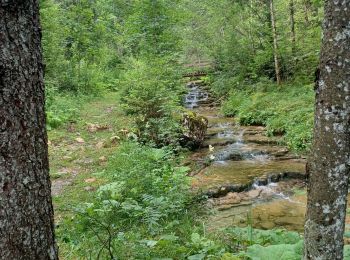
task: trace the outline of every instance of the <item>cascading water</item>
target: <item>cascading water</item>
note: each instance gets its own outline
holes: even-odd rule
[[[271,139],[265,136],[265,129],[261,127],[247,127],[238,125],[234,119],[221,117],[218,109],[208,105],[209,95],[201,85],[191,81],[187,86],[189,91],[184,99],[185,107],[193,110],[197,113],[208,118],[209,122],[208,134],[203,151],[198,152],[203,161],[212,163],[193,178],[193,187],[198,186],[202,191],[214,189],[215,194],[223,194],[213,201],[220,213],[216,213],[210,221],[216,227],[225,226],[229,218],[234,224],[238,218],[238,223],[243,223],[248,211],[250,212],[256,210],[260,220],[255,223],[258,227],[266,228],[270,225],[271,228],[280,226],[295,230],[302,229],[304,213],[304,201],[298,201],[290,191],[293,184],[276,183],[270,180],[264,181],[256,181],[252,186],[251,183],[256,179],[263,180],[272,173],[297,172],[304,172],[305,166],[304,162],[294,161],[285,156],[285,148],[267,143]],[[243,192],[236,192],[235,196],[221,188],[234,185],[250,188],[243,188]],[[270,218],[268,213],[273,210],[276,215]],[[286,219],[291,222],[286,224],[282,221]],[[278,206],[270,206],[274,202]],[[221,199],[224,204],[220,204]]]
[[[189,109],[193,109],[198,107],[200,102],[202,102],[208,100],[208,93],[204,91],[203,91],[194,83],[192,82],[187,85],[189,92],[185,97],[185,107]]]

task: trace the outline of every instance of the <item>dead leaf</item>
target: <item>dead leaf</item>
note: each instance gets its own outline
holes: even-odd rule
[[[88,124],[87,129],[90,133],[93,133],[97,131],[101,131],[110,129],[110,126],[109,125],[105,125],[93,124],[89,123],[91,124]]]
[[[85,183],[92,183],[96,181],[96,178],[87,178],[89,179],[85,179]]]
[[[79,137],[75,139],[77,141],[75,142],[81,143],[85,143],[84,139],[80,137]]]
[[[110,139],[111,143],[115,144],[116,143],[121,139],[119,136],[112,136]]]
[[[104,144],[105,143],[101,141],[96,144],[96,148],[99,149],[103,148]]]
[[[99,159],[100,162],[106,162],[107,160],[108,159],[104,156],[101,156]]]

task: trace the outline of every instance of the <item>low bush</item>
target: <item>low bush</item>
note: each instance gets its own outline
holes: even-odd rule
[[[174,257],[178,259],[185,259],[193,254],[212,251],[217,248],[201,236],[201,232],[191,212],[190,204],[189,183],[186,174],[188,169],[184,167],[176,167],[173,155],[167,148],[157,149],[131,142],[125,142],[118,148],[105,173],[100,174],[106,182],[96,192],[94,201],[79,206],[76,216],[70,220],[66,220],[58,230],[58,236],[66,251],[76,256],[95,259],[105,259],[115,257],[112,259],[150,259],[156,257]]]
[[[90,98],[90,96],[81,95],[77,95],[72,93],[57,93],[59,92],[50,88],[47,88],[46,95],[46,106],[47,126],[48,130],[58,127],[69,121],[78,119],[79,111],[83,103],[87,102]]]
[[[170,62],[165,59],[156,59],[147,61],[139,60],[130,60],[130,67],[123,76],[122,83],[122,88],[121,101],[127,114],[133,115],[140,139],[141,143],[150,143],[158,147],[175,144],[178,140],[180,132],[180,121],[175,114],[179,114],[181,102],[181,94],[185,90],[180,81],[181,75],[176,66],[172,66]]]

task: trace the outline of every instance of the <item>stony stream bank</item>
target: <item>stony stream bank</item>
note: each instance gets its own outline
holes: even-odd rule
[[[208,197],[207,204],[211,212],[206,224],[209,230],[214,230],[234,225],[243,227],[249,225],[261,229],[284,228],[290,230],[302,232],[306,205],[306,176],[305,172],[306,158],[296,155],[289,151],[287,147],[281,145],[282,137],[268,137],[264,126],[241,126],[232,118],[226,118],[221,115],[219,106],[211,96],[209,88],[200,80],[187,83],[188,91],[185,100],[185,107],[208,120],[208,127],[205,139],[200,148],[191,154],[189,160],[197,169],[192,174],[192,189]],[[347,218],[347,223],[350,223],[350,218]]]

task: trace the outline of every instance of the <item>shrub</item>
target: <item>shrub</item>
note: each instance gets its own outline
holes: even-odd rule
[[[47,126],[48,130],[56,128],[69,121],[78,119],[79,109],[83,103],[89,100],[89,96],[77,95],[65,93],[61,94],[57,91],[51,88],[46,88],[46,106]]]
[[[86,257],[89,253],[95,260],[99,256],[105,256],[125,254],[124,260],[130,247],[139,247],[145,251],[150,250],[157,244],[166,243],[171,240],[170,236],[166,237],[161,235],[168,230],[180,225],[179,221],[188,218],[189,184],[186,175],[188,169],[184,167],[175,167],[172,153],[167,149],[157,149],[130,142],[121,145],[111,160],[107,170],[102,176],[107,182],[97,190],[94,202],[80,205],[77,210],[78,214],[71,223],[65,223],[64,228],[59,234],[62,241],[74,247],[73,251]],[[128,252],[134,255],[138,255],[138,249],[134,252]],[[157,242],[152,242],[151,237],[157,238]],[[172,234],[172,239],[177,239]],[[124,250],[120,251],[121,246]]]
[[[267,127],[267,131],[269,135],[284,135],[285,143],[294,150],[301,151],[307,150],[310,146],[312,137],[313,117],[313,101],[314,97],[311,85],[303,86],[299,86],[286,85],[279,89],[275,85],[274,88],[267,87],[263,90],[240,91],[238,90],[232,91],[227,101],[223,103],[222,110],[226,116],[236,116],[241,124],[246,125],[263,125]]]
[[[131,60],[130,68],[124,74],[122,82],[123,87],[122,92],[122,102],[124,105],[124,110],[129,114],[134,116],[135,120],[135,124],[138,130],[141,142],[150,142],[158,146],[167,145],[176,143],[180,132],[179,120],[175,119],[175,114],[180,108],[182,88],[180,82],[180,75],[175,67],[171,65],[168,61],[158,59],[146,62],[141,60]]]

